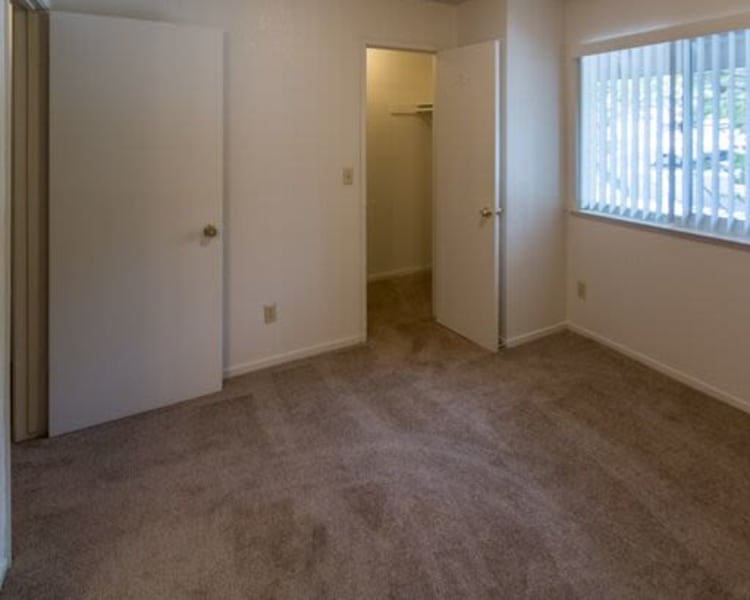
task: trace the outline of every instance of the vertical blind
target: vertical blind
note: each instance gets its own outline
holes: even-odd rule
[[[723,234],[750,235],[750,60],[750,29],[641,47],[584,57],[582,63],[580,207],[587,211]]]

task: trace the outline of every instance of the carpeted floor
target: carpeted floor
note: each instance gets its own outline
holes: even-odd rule
[[[750,598],[750,418],[581,338],[566,333],[495,357],[431,323],[427,279],[411,278],[373,285],[370,344],[230,381],[223,394],[56,439],[17,446],[13,456],[15,562],[1,598],[58,599],[424,599],[679,599]]]

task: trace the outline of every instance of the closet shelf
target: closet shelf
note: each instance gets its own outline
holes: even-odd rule
[[[394,105],[390,105],[390,113],[393,115],[407,115],[430,114],[434,111],[434,107],[432,103],[425,103],[423,104],[416,104]]]

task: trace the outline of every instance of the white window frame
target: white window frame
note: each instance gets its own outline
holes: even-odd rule
[[[572,128],[575,144],[575,162],[573,188],[574,198],[569,212],[575,216],[610,222],[615,224],[666,233],[690,239],[746,249],[750,249],[750,235],[738,235],[712,231],[686,226],[682,223],[659,220],[647,220],[581,208],[582,198],[583,145],[582,134],[584,101],[582,92],[583,80],[582,59],[587,56],[622,50],[719,34],[746,29],[750,31],[750,10],[741,12],[714,19],[686,23],[632,34],[609,37],[570,46],[567,53],[575,62],[577,76],[574,85],[575,122]]]

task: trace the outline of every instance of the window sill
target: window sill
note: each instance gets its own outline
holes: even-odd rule
[[[590,220],[607,222],[614,225],[649,231],[655,233],[661,233],[697,242],[726,247],[750,252],[750,238],[742,238],[689,229],[675,225],[649,222],[621,216],[605,214],[579,209],[572,209],[567,212],[573,217]]]

